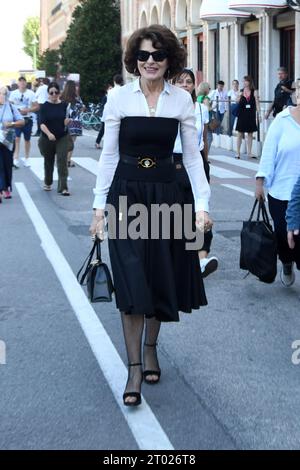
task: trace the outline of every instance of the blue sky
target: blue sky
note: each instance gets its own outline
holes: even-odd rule
[[[22,34],[23,26],[28,16],[39,16],[40,12],[40,0],[1,0],[1,17],[0,40],[1,47],[0,58],[0,69],[2,72],[7,71],[17,71],[21,69],[29,69],[32,67],[32,63],[30,59],[22,50],[23,46]]]

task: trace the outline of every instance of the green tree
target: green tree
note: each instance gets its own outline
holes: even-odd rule
[[[80,5],[74,10],[72,21],[65,40],[60,49],[62,70],[71,73],[79,73],[81,78],[81,95],[85,101],[98,101],[101,92],[112,79],[113,75],[120,72],[122,68],[121,61],[121,47],[120,43],[121,33],[119,0],[81,0]]]
[[[38,56],[39,47],[40,31],[40,21],[39,17],[28,17],[24,25],[23,30],[23,40],[25,45],[23,49],[26,54],[32,58],[34,68],[36,68]]]
[[[49,77],[56,77],[58,71],[60,59],[60,55],[59,50],[53,50],[47,49],[39,58],[38,62],[38,66],[39,70],[45,70],[46,72],[46,76]]]

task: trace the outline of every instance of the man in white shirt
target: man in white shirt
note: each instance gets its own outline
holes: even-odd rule
[[[16,136],[14,158],[14,167],[19,169],[19,163],[20,141],[23,132],[25,143],[25,158],[22,158],[25,167],[30,167],[30,163],[29,160],[31,144],[30,144],[32,128],[33,124],[33,118],[32,113],[38,110],[38,105],[36,101],[35,93],[27,88],[27,82],[24,77],[20,77],[18,81],[18,89],[12,92],[9,98],[10,102],[16,106],[22,115],[25,121],[25,126],[20,128],[16,129]]]
[[[216,119],[220,122],[220,126],[217,129],[216,133],[219,135],[221,131],[221,125],[223,121],[226,112],[228,108],[228,102],[227,104],[228,96],[227,91],[224,89],[225,85],[224,81],[220,80],[217,85],[217,89],[213,90],[209,95],[210,100],[211,98],[212,104],[212,109],[214,113]]]
[[[42,83],[38,88],[35,94],[36,100],[36,101],[39,105],[39,107],[43,104],[48,100],[48,86],[50,82],[50,80],[46,77],[42,79]],[[40,127],[40,111],[37,111],[37,130],[35,136],[39,136],[41,132]]]

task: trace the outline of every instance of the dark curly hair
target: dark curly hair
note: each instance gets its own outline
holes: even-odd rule
[[[167,27],[155,24],[148,27],[142,28],[134,32],[128,40],[124,61],[126,69],[128,72],[137,76],[141,76],[137,66],[137,54],[140,48],[140,45],[143,40],[151,40],[152,44],[155,49],[164,49],[168,55],[168,70],[165,75],[165,78],[171,79],[182,71],[185,64],[186,56],[186,51],[173,32],[169,29]]]

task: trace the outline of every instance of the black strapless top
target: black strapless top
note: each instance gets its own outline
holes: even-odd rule
[[[179,120],[172,118],[150,117],[126,117],[121,120],[119,139],[119,147],[120,153],[138,157],[144,155],[151,157],[162,158],[172,157],[174,146],[178,131]]]

